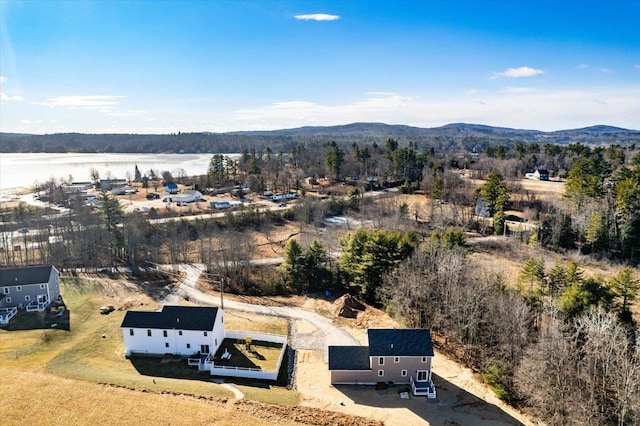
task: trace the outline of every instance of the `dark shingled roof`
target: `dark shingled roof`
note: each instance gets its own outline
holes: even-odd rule
[[[369,353],[369,348],[366,346],[329,346],[329,370],[370,370]]]
[[[429,329],[368,329],[369,353],[370,356],[434,356],[432,341]]]
[[[214,325],[218,309],[217,307],[193,307],[171,306],[164,306],[161,312],[135,311],[128,311],[123,320],[121,327],[134,328],[165,329],[200,330],[205,331],[209,331],[213,330]]]
[[[49,265],[47,266],[38,266],[4,269],[0,269],[0,287],[22,285],[39,284],[48,282],[53,266]]]

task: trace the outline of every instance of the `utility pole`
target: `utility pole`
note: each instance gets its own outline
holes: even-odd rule
[[[224,282],[224,278],[225,277],[221,276],[220,281],[220,289],[221,305],[221,309],[224,310],[224,305],[223,292]]]
[[[224,309],[224,275],[220,274],[216,274],[219,282],[220,288],[220,292],[221,304],[220,302],[221,309]],[[215,284],[215,279],[213,281]]]

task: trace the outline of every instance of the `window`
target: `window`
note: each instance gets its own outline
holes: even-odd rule
[[[165,347],[168,348],[169,347],[169,343],[167,342],[165,342]]]
[[[4,294],[9,294],[10,291],[8,287],[4,287]]]
[[[216,338],[214,342],[215,346],[217,346],[217,340]]]
[[[167,330],[163,330],[163,337],[166,337],[164,338],[168,337],[168,335]]]
[[[399,363],[400,361],[400,357],[394,357],[394,363]]]
[[[134,336],[134,329],[130,329],[129,332],[130,336]]]
[[[178,332],[181,337],[183,334],[182,330],[178,330],[180,331]]]
[[[381,366],[384,365],[384,357],[379,357],[378,364],[379,365]]]
[[[417,373],[417,381],[422,382],[427,381],[427,371],[425,370],[418,370]]]
[[[421,360],[422,363],[427,363],[428,357],[422,357]]]
[[[190,343],[187,343],[186,346],[187,349],[190,349],[191,347]]]
[[[40,289],[45,289],[45,284],[40,284]]]
[[[18,291],[22,291],[22,286],[17,286],[16,289]]]
[[[150,338],[152,335],[151,330],[147,330],[147,334]]]
[[[11,297],[6,297],[6,302],[9,303],[11,302]]]
[[[378,377],[383,377],[384,375],[384,370],[378,370]]]
[[[26,302],[30,301],[30,295],[25,295],[25,301],[28,301]]]
[[[407,370],[401,370],[401,375],[402,377],[406,377],[407,375]]]
[[[205,330],[204,335],[206,337],[208,335],[206,331]]]

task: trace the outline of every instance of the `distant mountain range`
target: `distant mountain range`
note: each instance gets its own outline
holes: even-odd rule
[[[631,145],[640,143],[640,131],[604,125],[598,125],[584,128],[546,132],[536,130],[495,127],[477,124],[456,123],[434,128],[423,128],[404,125],[392,125],[381,123],[353,123],[334,126],[313,126],[267,131],[242,131],[222,133],[203,132],[158,135],[142,134],[91,134],[69,133],[38,135],[7,133],[0,133],[0,152],[8,153],[47,152],[83,152],[146,153],[173,152],[196,153],[231,153],[254,147],[259,149],[268,146],[275,150],[288,151],[300,143],[311,144],[322,144],[333,140],[340,144],[384,142],[388,138],[395,138],[401,143],[412,141],[422,146],[470,149],[489,145],[525,143],[540,143],[565,144],[570,143]]]
[[[531,136],[582,135],[589,134],[593,135],[616,134],[640,135],[640,131],[604,125],[597,125],[584,128],[547,132],[536,130],[496,127],[478,124],[454,123],[432,128],[423,128],[404,125],[392,125],[381,123],[371,123],[361,122],[351,124],[331,126],[306,126],[297,128],[266,131],[240,131],[226,133],[231,134],[273,136],[301,136],[308,137],[313,136],[317,137],[322,136],[347,137],[360,136],[382,136],[397,137],[401,136],[414,137],[440,137],[465,135],[469,136],[506,135]]]

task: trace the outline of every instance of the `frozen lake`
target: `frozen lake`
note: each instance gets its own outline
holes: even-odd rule
[[[164,171],[168,171],[175,175],[177,171],[181,169],[189,176],[206,174],[210,160],[213,154],[122,154],[118,153],[102,154],[67,153],[35,153],[25,154],[12,153],[8,154],[0,154],[0,191],[5,191],[17,188],[32,188],[36,182],[42,183],[52,178],[67,180],[71,176],[75,182],[90,182],[90,170],[94,167],[99,173],[101,178],[111,177],[125,179],[128,173],[133,179],[136,164],[143,175],[153,169],[160,174]],[[224,154],[231,157],[236,158],[239,154]]]

